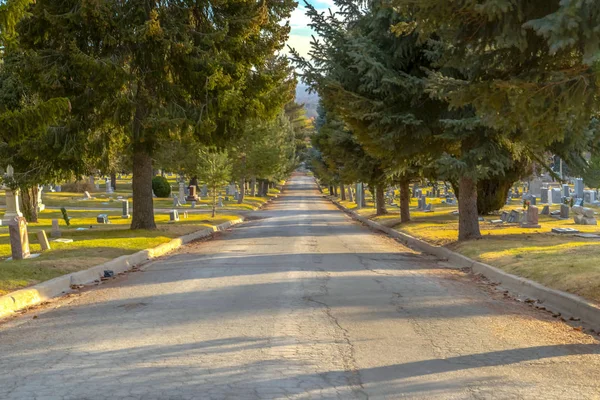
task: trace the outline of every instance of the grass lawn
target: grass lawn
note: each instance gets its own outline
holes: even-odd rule
[[[130,201],[130,206],[133,205],[132,192],[122,185],[123,189],[115,191],[113,194],[106,194],[102,188],[99,191],[90,193],[93,198],[90,200],[84,200],[82,193],[65,192],[43,193],[43,202],[47,207],[84,208],[95,209],[112,208],[121,210],[121,200],[117,198],[119,196]],[[243,210],[250,211],[256,209],[266,202],[270,198],[256,197],[245,196],[243,203],[239,204],[230,196],[228,201],[224,201],[224,207],[217,209],[220,211],[230,211]],[[160,209],[169,209],[173,208],[173,198],[154,198],[154,207]],[[196,203],[196,207],[210,209],[211,201],[206,197]],[[5,205],[5,200],[4,191],[0,189],[0,205]],[[278,189],[270,189],[269,197],[271,197],[279,193]],[[178,209],[191,209],[191,203],[189,202]]]
[[[68,212],[71,219],[71,226],[67,227],[59,211],[47,210],[40,214],[39,223],[28,223],[28,230],[32,253],[40,253],[40,247],[37,241],[36,232],[43,229],[50,236],[52,219],[59,219],[63,238],[74,239],[72,243],[61,243],[51,242],[52,249],[43,253],[37,258],[15,261],[3,261],[10,256],[10,247],[7,227],[0,227],[0,295],[65,274],[85,269],[123,255],[131,254],[140,250],[165,243],[174,238],[237,218],[239,217],[230,213],[217,215],[213,220],[209,214],[190,214],[188,219],[181,219],[178,223],[172,224],[168,223],[169,217],[166,213],[156,213],[158,229],[154,231],[129,231],[130,220],[122,219],[119,211],[107,212],[111,224],[101,225],[96,223],[97,212],[79,210]],[[86,228],[86,230],[77,230],[77,228]]]
[[[586,233],[600,233],[600,226],[589,226],[575,225],[572,218],[562,221],[547,216],[539,215],[541,229],[525,229],[516,224],[493,225],[489,222],[494,219],[499,219],[499,216],[487,216],[480,226],[483,239],[458,243],[458,217],[450,213],[457,210],[457,206],[441,204],[441,199],[428,199],[428,203],[432,203],[435,211],[431,214],[417,211],[417,199],[411,200],[411,223],[400,224],[398,207],[388,207],[389,215],[376,217],[372,201],[367,194],[367,207],[356,211],[361,215],[371,218],[393,228],[437,245],[448,247],[464,255],[500,268],[510,273],[534,280],[546,286],[576,294],[600,303],[600,239],[589,239],[550,233],[553,227],[570,227]],[[520,201],[515,200],[503,210],[521,209],[522,205]],[[345,207],[353,209],[357,206],[347,201],[342,203]],[[550,206],[551,211],[558,210],[560,205]],[[591,208],[600,211],[596,206]]]

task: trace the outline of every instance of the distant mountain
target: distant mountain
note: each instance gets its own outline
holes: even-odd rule
[[[299,82],[296,89],[296,102],[305,105],[306,114],[308,118],[315,118],[317,115],[317,109],[319,98],[317,94],[313,93],[309,94],[307,90],[307,86]]]

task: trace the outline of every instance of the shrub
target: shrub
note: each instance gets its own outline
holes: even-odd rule
[[[91,192],[95,190],[95,186],[90,183],[91,182],[84,180],[79,181],[66,183],[61,184],[61,191],[66,192],[83,193],[86,191]]]
[[[152,180],[152,188],[155,195],[160,198],[168,198],[171,193],[171,187],[168,181],[165,177],[159,176],[155,176]]]

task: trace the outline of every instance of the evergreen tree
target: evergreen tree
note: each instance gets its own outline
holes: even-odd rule
[[[463,176],[459,195],[461,239],[480,237],[474,211],[477,196],[475,181],[506,171],[514,160],[520,161],[525,157],[538,158],[550,148],[568,140],[576,143],[584,141],[591,116],[598,108],[598,32],[600,28],[600,3],[593,1],[534,0],[525,2],[493,0],[483,2],[434,0],[415,2],[411,0],[394,0],[395,9],[410,19],[408,23],[399,23],[394,26],[397,35],[404,36],[418,33],[421,41],[435,43],[439,55],[435,69],[429,72],[427,90],[435,98],[449,102],[452,113],[444,122],[444,136],[461,146],[445,157],[446,171],[452,170]]]
[[[79,0],[39,0],[32,4],[27,17],[17,26],[23,57],[22,79],[27,79],[42,100],[57,96],[68,98],[72,105],[72,116],[63,122],[65,130],[82,134],[96,131],[109,121],[122,129],[128,141],[132,158],[134,207],[131,228],[136,229],[155,229],[151,183],[153,166],[152,162],[159,143],[164,140],[177,140],[191,132],[200,143],[224,145],[241,130],[242,122],[249,116],[261,114],[263,108],[256,94],[271,88],[278,75],[273,76],[273,65],[286,65],[282,57],[273,59],[273,54],[284,45],[290,26],[280,24],[290,13],[295,4],[292,0],[274,2],[246,3],[173,0],[164,2],[143,0],[90,2]]]
[[[330,186],[349,184],[357,182],[367,182],[374,195],[377,215],[382,215],[386,213],[384,197],[385,188],[389,181],[386,166],[381,160],[370,155],[363,147],[352,132],[334,112],[328,110],[321,104],[317,109],[319,116],[318,128],[312,139],[313,147],[319,151],[315,160],[317,167],[317,175]]]
[[[211,199],[212,217],[214,218],[216,214],[217,200],[220,189],[230,181],[231,177],[231,165],[226,151],[221,151],[206,149],[201,149],[198,159],[199,160],[196,173],[199,178],[206,183],[209,190],[209,195]]]
[[[295,58],[304,70],[304,78],[318,91],[327,107],[333,110],[349,125],[366,152],[380,161],[401,186],[401,221],[410,221],[410,181],[422,175],[424,167],[444,151],[445,143],[438,139],[441,129],[439,117],[447,108],[443,101],[434,100],[425,92],[426,76],[425,69],[431,67],[432,62],[428,54],[430,45],[419,43],[417,35],[398,37],[390,29],[404,19],[383,1],[371,1],[365,8],[357,7],[353,1],[336,1],[342,12],[337,15],[320,14],[314,7],[307,5],[312,26],[324,40],[312,42],[311,63]]]

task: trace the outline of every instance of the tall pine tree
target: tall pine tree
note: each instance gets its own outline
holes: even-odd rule
[[[129,139],[133,170],[133,210],[132,229],[155,229],[151,183],[153,167],[153,156],[161,139],[177,140],[190,132],[202,143],[222,146],[239,132],[244,119],[261,111],[261,105],[256,102],[256,93],[272,84],[266,65],[288,37],[289,26],[279,23],[288,17],[295,4],[292,0],[238,3],[230,1],[219,2],[178,0],[87,1],[79,0],[39,0],[32,5],[27,16],[17,27],[24,57],[22,75],[42,100],[57,96],[68,98],[72,105],[72,116],[64,122],[64,130],[86,134],[99,129],[108,121],[121,127]]]

